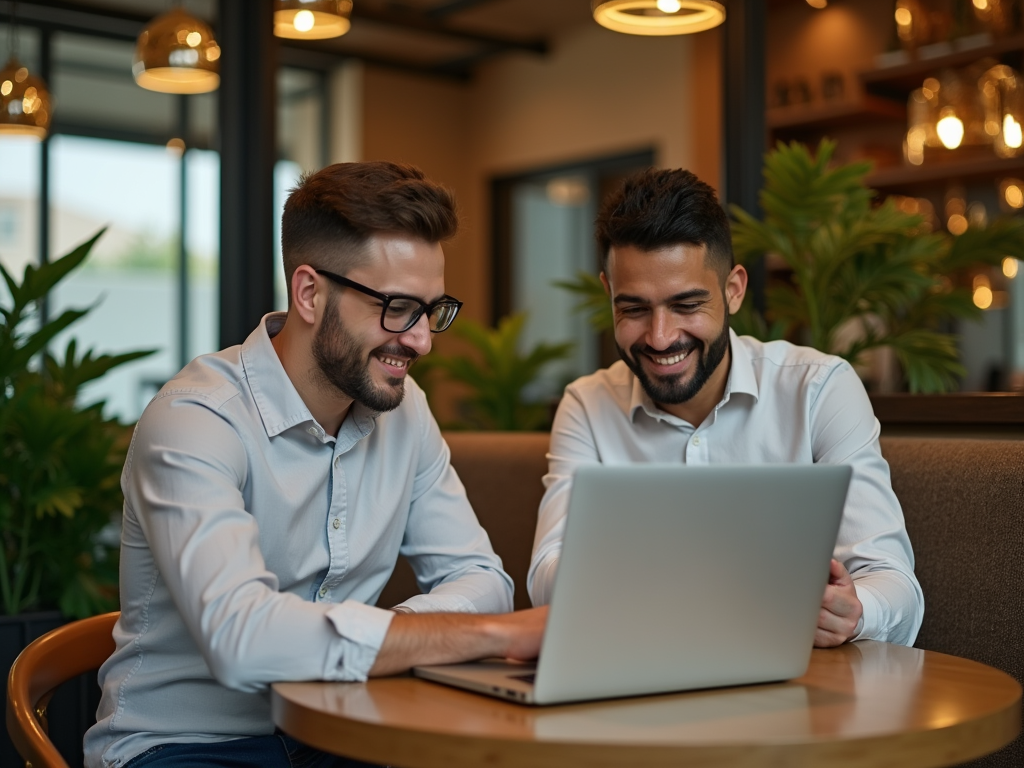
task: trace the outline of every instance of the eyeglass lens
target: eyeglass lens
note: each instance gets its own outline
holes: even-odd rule
[[[390,332],[400,333],[412,327],[419,319],[426,309],[419,303],[410,299],[398,297],[390,300],[384,311],[383,320],[383,327]],[[440,302],[431,308],[428,318],[428,327],[431,332],[438,332],[445,330],[454,319],[459,309],[458,304],[447,302]]]

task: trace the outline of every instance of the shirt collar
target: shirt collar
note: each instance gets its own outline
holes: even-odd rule
[[[745,345],[740,342],[736,333],[730,327],[730,369],[723,397],[718,407],[728,402],[733,394],[748,394],[757,400],[759,391],[751,357]],[[628,412],[631,421],[635,420],[637,412],[642,409],[647,415],[657,420],[684,423],[680,419],[659,408],[648,395],[637,377],[633,374],[631,395]]]
[[[283,327],[287,315],[283,312],[265,314],[258,326],[243,343],[241,349],[241,360],[251,394],[262,419],[268,437],[273,437],[297,425],[309,422],[317,426],[323,439],[330,439],[318,425],[291,381],[280,360],[271,340]],[[379,413],[356,401],[350,412],[356,430],[361,438],[372,431],[374,422]]]

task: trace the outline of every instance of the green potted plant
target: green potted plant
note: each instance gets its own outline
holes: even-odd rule
[[[731,322],[737,332],[767,340],[785,338],[829,352],[856,364],[869,349],[888,348],[895,352],[910,392],[943,392],[953,389],[964,372],[953,336],[942,331],[955,319],[977,319],[982,311],[975,306],[969,289],[958,284],[956,278],[975,269],[998,265],[1005,256],[1024,257],[1024,219],[999,218],[982,227],[972,226],[959,236],[925,230],[923,218],[903,212],[890,200],[874,206],[875,193],[864,184],[870,163],[830,166],[835,143],[823,140],[814,154],[801,144],[780,145],[766,156],[760,204],[765,218],[760,221],[733,205],[733,247],[738,262],[747,263],[766,254],[777,254],[789,270],[788,279],[770,280],[766,290],[766,310],[763,318],[752,309],[751,295]],[[578,306],[598,329],[612,328],[611,308],[598,278],[581,272],[575,280],[557,284],[581,297]]]
[[[417,382],[425,383],[429,394],[433,372],[441,371],[449,378],[466,386],[470,394],[464,402],[465,420],[445,427],[482,430],[523,431],[542,429],[548,426],[551,414],[550,404],[527,402],[523,396],[524,390],[548,363],[567,357],[574,346],[569,342],[557,344],[539,343],[524,355],[519,350],[521,336],[526,318],[525,313],[516,313],[502,319],[494,330],[472,320],[460,319],[453,327],[451,332],[470,344],[476,355],[445,355],[437,353],[425,357],[416,364]]]
[[[1,307],[0,344],[0,601],[7,616],[33,611],[57,609],[67,618],[79,618],[116,607],[116,550],[98,539],[99,532],[111,523],[121,508],[119,478],[131,429],[102,414],[103,403],[80,404],[80,388],[113,368],[152,353],[141,350],[117,355],[96,355],[92,349],[82,352],[73,338],[58,359],[48,348],[56,336],[87,314],[89,309],[67,309],[54,318],[43,321],[40,309],[54,287],[84,261],[102,232],[63,257],[40,266],[27,265],[20,283],[0,265],[11,303]]]

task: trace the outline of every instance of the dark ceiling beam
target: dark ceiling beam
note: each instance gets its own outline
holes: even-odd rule
[[[17,3],[17,18],[19,23],[52,31],[94,35],[106,38],[133,42],[152,16],[135,14],[120,10],[83,5],[55,0],[34,0],[30,3],[24,2]],[[7,21],[15,4],[9,0],[0,0],[0,18]]]
[[[541,39],[526,40],[503,37],[456,28],[434,19],[424,13],[415,10],[396,7],[385,9],[376,8],[357,3],[353,6],[352,17],[354,22],[361,19],[384,25],[493,46],[496,50],[521,50],[541,54],[548,53],[548,41]]]
[[[494,2],[494,0],[447,0],[449,1],[433,7],[425,11],[425,15],[434,19],[442,19],[454,14],[474,8],[478,6]]]
[[[282,40],[279,49],[279,64],[286,66],[327,72],[336,67],[344,60],[359,60],[371,65],[417,75],[436,77],[461,82],[466,82],[471,79],[472,73],[468,68],[449,67],[449,61],[438,64],[401,59],[361,52],[340,51],[335,47],[328,47],[319,41],[308,41]]]

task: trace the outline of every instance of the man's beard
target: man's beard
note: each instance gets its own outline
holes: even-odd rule
[[[385,387],[376,385],[369,372],[370,358],[380,354],[407,357],[409,366],[418,356],[415,351],[402,345],[384,345],[373,350],[364,358],[360,346],[355,338],[345,330],[338,316],[336,302],[332,296],[325,307],[323,321],[313,340],[312,352],[322,378],[343,394],[375,411],[381,412],[393,410],[399,406],[404,396],[404,377],[388,377]]]
[[[722,362],[729,347],[729,321],[727,313],[721,333],[700,356],[696,362],[693,373],[688,381],[681,381],[679,375],[675,375],[667,377],[649,376],[641,362],[641,355],[660,357],[668,357],[685,352],[689,355],[697,353],[701,349],[701,345],[697,340],[682,341],[664,350],[653,350],[641,343],[633,344],[628,355],[616,342],[616,347],[621,358],[639,380],[644,390],[655,404],[677,405],[691,400],[703,387]]]

